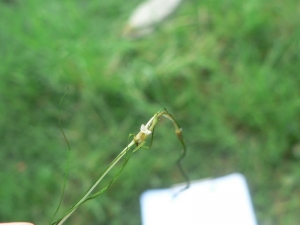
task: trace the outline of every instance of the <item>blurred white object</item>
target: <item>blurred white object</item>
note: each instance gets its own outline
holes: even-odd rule
[[[235,173],[220,178],[198,181],[191,184],[190,188],[180,193],[175,198],[174,196],[182,187],[177,186],[169,189],[148,190],[141,195],[141,200],[142,224],[145,225],[257,225],[257,224],[247,185],[245,178],[240,174]]]
[[[139,4],[130,17],[128,22],[126,26],[125,25],[124,35],[133,38],[137,38],[148,34],[153,31],[155,26],[161,22],[171,14],[175,10],[182,0],[149,0]]]

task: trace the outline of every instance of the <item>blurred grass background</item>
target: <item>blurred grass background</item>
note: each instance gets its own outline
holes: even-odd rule
[[[105,1],[75,1],[1,0],[0,5],[0,160],[1,164],[0,183],[0,221],[31,221],[37,224],[48,224],[60,197],[68,149],[58,126],[59,102],[65,91],[70,88],[61,107],[61,120],[72,149],[69,179],[61,213],[66,210],[81,197],[106,166],[123,148],[127,143],[129,133],[137,133],[141,124],[146,122],[159,109],[165,107],[173,114],[183,128],[189,152],[183,165],[192,179],[221,176],[236,171],[243,173],[247,177],[259,223],[263,225],[298,224],[300,220],[300,137],[300,75],[300,3],[296,0],[280,1],[252,0],[244,1],[234,0],[214,1],[202,0],[186,1],[178,11],[153,34],[146,38],[134,42],[121,37],[122,27],[139,0],[125,1],[115,0]],[[65,224],[86,224],[131,225],[140,224],[139,195],[146,189],[167,187],[183,180],[174,163],[181,151],[170,123],[163,120],[156,130],[155,139],[151,150],[144,149],[133,155],[119,179],[103,196],[84,204]],[[111,173],[103,184],[108,183],[116,170]]]

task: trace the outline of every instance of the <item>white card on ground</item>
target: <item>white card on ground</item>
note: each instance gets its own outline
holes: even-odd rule
[[[141,196],[140,200],[141,204],[142,222],[143,225],[257,225],[255,216],[251,200],[246,181],[243,175],[235,173],[223,177],[192,182],[190,188],[176,195],[184,186],[178,186],[166,189],[147,190]]]

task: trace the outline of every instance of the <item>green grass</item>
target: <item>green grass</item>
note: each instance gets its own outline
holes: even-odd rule
[[[0,1],[0,125],[0,161],[2,171],[0,175],[0,221],[27,220],[39,224],[48,224],[59,200],[63,179],[63,171],[67,156],[67,147],[58,126],[59,102],[65,91],[70,88],[62,104],[62,123],[72,149],[69,179],[61,212],[67,209],[80,198],[113,158],[126,146],[129,133],[137,133],[141,124],[146,122],[159,108],[165,107],[176,117],[183,129],[189,151],[184,166],[192,179],[220,176],[237,170],[247,176],[259,224],[297,225],[300,218],[299,210],[300,166],[299,139],[300,123],[300,49],[299,2],[295,0],[286,1],[195,1],[188,1],[153,34],[146,38],[133,42],[121,37],[123,25],[138,1],[125,2],[116,0],[106,1],[17,1]],[[161,126],[157,127],[155,140],[150,150],[142,150],[133,155],[119,179],[104,195],[83,205],[65,224],[88,224],[131,225],[140,224],[139,196],[145,189],[166,187],[183,180],[174,163],[180,153],[180,146],[169,123],[161,120]],[[118,167],[103,181],[108,183]]]

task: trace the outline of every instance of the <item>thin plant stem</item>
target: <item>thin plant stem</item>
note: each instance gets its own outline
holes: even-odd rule
[[[106,175],[116,164],[130,149],[135,143],[134,141],[131,141],[128,145],[109,165],[100,176],[97,180],[89,189],[83,197],[75,204],[63,218],[53,224],[53,225],[55,224],[59,225],[63,224],[66,219],[73,214],[73,213],[81,204],[87,200],[89,196],[92,192],[102,180]]]
[[[133,139],[117,156],[108,166],[102,173],[96,181],[88,190],[80,200],[70,208],[70,209],[63,217],[52,224],[53,225],[62,225],[75,211],[79,206],[85,202],[94,198],[101,194],[111,186],[118,177],[122,171],[129,159],[131,154],[143,147],[146,142],[146,138],[151,134],[152,138],[151,139],[150,145],[152,144],[154,129],[159,120],[161,116],[165,117],[170,120],[171,120],[175,128],[175,132],[183,148],[182,154],[177,161],[177,165],[187,184],[185,188],[180,191],[180,192],[188,188],[190,184],[190,181],[187,175],[184,171],[181,162],[186,155],[186,146],[182,134],[182,130],[172,115],[168,113],[166,109],[164,109],[159,111],[148,121],[146,125],[142,124],[141,129],[139,133],[133,137]],[[129,154],[130,154],[126,159],[121,169],[114,177],[109,184],[96,193],[92,194],[94,190],[107,174],[119,161],[123,156]],[[129,153],[133,145],[135,148]],[[56,212],[57,214],[58,208]],[[65,190],[65,184],[64,187]]]
[[[70,162],[71,148],[67,138],[62,128],[61,119],[61,105],[64,98],[68,91],[68,87],[61,99],[59,105],[59,120],[58,118],[59,126],[60,130],[66,143],[67,143],[68,149],[67,164],[66,164],[64,177],[63,186],[61,197],[58,205],[53,216],[52,217],[50,224],[51,224],[57,214],[60,207],[62,203],[66,187],[66,185],[68,174]]]

